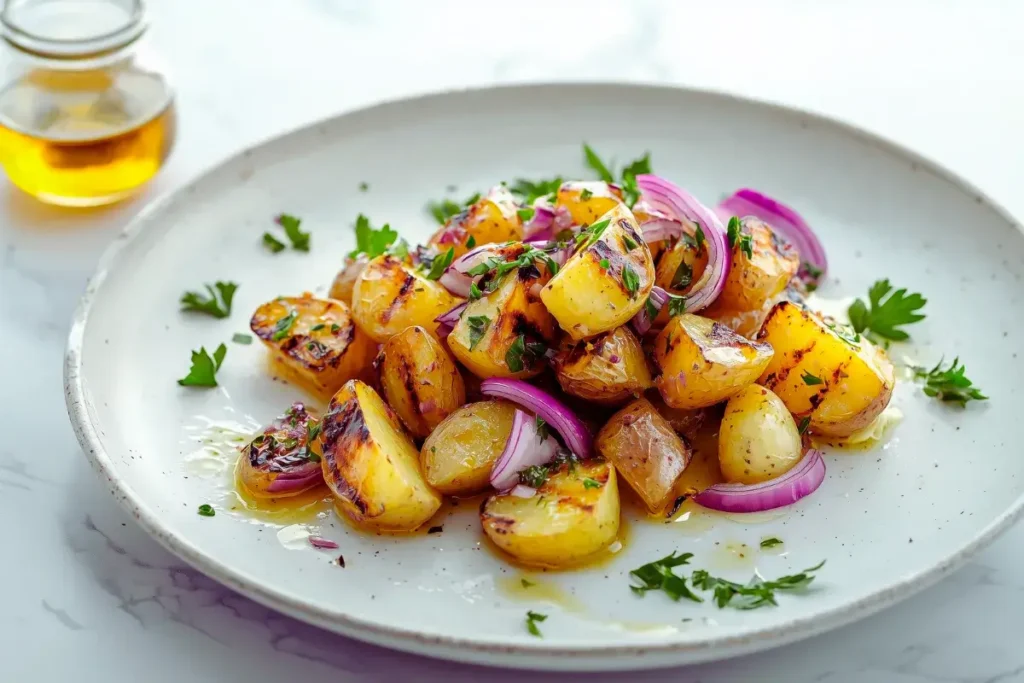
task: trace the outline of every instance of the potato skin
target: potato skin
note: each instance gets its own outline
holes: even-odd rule
[[[682,314],[671,319],[654,343],[654,359],[661,373],[655,382],[665,402],[673,408],[694,409],[710,406],[728,398],[758,379],[774,354],[770,345],[747,340],[720,323],[692,314]]]
[[[741,219],[741,233],[752,237],[751,256],[747,257],[738,239],[732,250],[732,263],[723,290],[716,301],[722,308],[738,311],[760,310],[768,300],[782,292],[799,268],[799,256],[795,249],[780,240],[773,230],[764,222],[754,217],[749,216]]]
[[[557,332],[555,321],[534,293],[535,285],[543,284],[545,276],[533,268],[522,268],[504,275],[494,291],[468,304],[447,340],[448,345],[455,357],[470,371],[481,378],[498,377],[528,378],[540,374],[546,365],[538,358],[531,364],[525,363],[522,370],[514,372],[509,368],[506,358],[508,351],[521,335],[529,341],[542,342],[548,346],[555,341]],[[488,320],[482,336],[474,345],[473,320]]]
[[[622,204],[600,217],[610,221],[600,238],[588,247],[585,242],[540,292],[541,299],[560,326],[572,339],[577,341],[612,330],[628,322],[643,306],[653,287],[655,274],[652,254],[642,238],[635,219],[626,206]],[[636,290],[631,292],[624,274],[627,268],[636,276]],[[605,260],[608,264],[607,269],[601,266]],[[635,245],[632,249],[626,246],[630,242]]]
[[[420,456],[426,481],[443,495],[468,496],[488,489],[492,468],[503,451],[511,431],[516,408],[512,403],[500,400],[489,400],[465,405],[452,413],[430,433],[423,445]]]
[[[319,479],[302,488],[290,490],[271,490],[273,482],[284,473],[310,463],[310,453],[320,456],[318,442],[308,443],[309,427],[317,422],[317,415],[300,402],[295,402],[283,415],[279,416],[242,448],[237,469],[238,480],[248,493],[256,498],[280,498],[294,496],[322,483]]]
[[[321,396],[328,396],[335,392],[349,379],[364,376],[375,354],[375,345],[356,325],[348,307],[340,301],[317,298],[307,293],[300,297],[280,297],[257,308],[250,321],[250,327],[253,333],[265,343],[277,365],[293,380]]]
[[[381,389],[387,402],[399,416],[411,435],[418,439],[426,438],[437,425],[465,402],[465,388],[461,374],[441,343],[421,326],[411,326],[384,342],[375,362]]]
[[[323,456],[321,462],[325,480],[335,497],[337,506],[355,525],[378,530],[401,531],[414,530],[430,519],[440,506],[442,497],[426,483],[420,470],[418,451],[402,427],[396,415],[372,388],[356,379],[347,383],[332,399],[325,414],[318,439]]]
[[[453,247],[455,259],[469,251],[467,243],[472,236],[476,246],[493,243],[501,243],[509,241],[519,241],[523,239],[523,222],[517,212],[519,207],[511,193],[503,186],[496,186],[464,211],[451,217],[429,240],[429,244],[441,252]]]
[[[614,542],[617,536],[620,522],[620,505],[615,468],[603,461],[591,459],[569,468],[566,464],[550,476],[534,497],[526,499],[500,494],[490,497],[481,508],[481,522],[485,533],[494,544],[522,564],[535,567],[558,568],[582,563]],[[585,482],[588,478],[599,485],[587,488]]]
[[[558,354],[552,359],[552,365],[559,383],[566,393],[592,401],[608,404],[619,403],[642,393],[654,385],[644,352],[638,339],[625,325],[591,340],[573,343],[567,339]]]
[[[722,473],[730,483],[755,484],[780,476],[796,465],[803,455],[802,441],[796,423],[783,401],[770,390],[760,385],[749,385],[731,398],[726,405],[719,436],[719,461]]]
[[[666,422],[670,425],[677,434],[685,438],[688,442],[692,442],[697,434],[709,421],[720,418],[713,409],[681,409],[668,406],[658,392],[649,392],[645,397]]]
[[[436,281],[427,279],[422,273],[392,255],[381,255],[370,261],[356,280],[352,295],[353,301],[352,314],[359,327],[375,342],[382,343],[411,325],[418,325],[435,334],[438,324],[435,319],[461,302]]]
[[[852,338],[845,340],[813,313],[789,301],[782,301],[771,310],[757,338],[772,345],[776,352],[757,381],[777,394],[798,421],[808,417],[811,432],[828,436],[845,437],[870,424],[888,405],[895,382],[893,367],[886,354],[861,335],[855,342]]]
[[[685,234],[672,247],[665,250],[657,261],[656,274],[656,284],[673,295],[682,296],[688,295],[707,267],[708,259],[708,251],[705,245],[699,246],[691,233],[692,227],[684,225]],[[662,328],[669,318],[668,306],[663,306],[655,320],[655,327]]]
[[[360,254],[356,259],[346,258],[344,267],[338,273],[332,283],[328,294],[329,298],[341,301],[351,306],[352,302],[352,296],[356,281],[367,265],[368,259],[365,254]]]
[[[622,204],[622,192],[612,187],[604,181],[570,181],[562,184],[557,192],[556,205],[566,208],[574,225],[591,225],[607,213]],[[590,194],[584,195],[585,191]]]
[[[613,415],[597,435],[596,444],[599,453],[615,466],[616,470],[643,500],[651,513],[662,512],[674,498],[673,487],[688,465],[692,455],[690,447],[678,436],[671,426],[646,399],[638,398]]]

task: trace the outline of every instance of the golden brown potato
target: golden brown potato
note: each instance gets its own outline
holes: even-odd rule
[[[332,283],[328,294],[329,298],[341,301],[351,306],[352,302],[352,296],[356,281],[365,268],[368,260],[365,254],[360,254],[356,259],[346,258],[344,267],[338,273]]]
[[[406,531],[416,529],[432,517],[441,505],[441,497],[427,484],[420,470],[419,453],[394,413],[371,387],[357,380],[351,380],[332,398],[324,417],[318,438],[323,456],[321,463],[324,478],[336,498],[336,505],[347,517],[358,525],[379,530]]]
[[[679,438],[671,426],[646,399],[641,398],[632,402],[612,416],[596,437],[596,445],[598,452],[615,466],[616,470],[642,499],[652,513],[663,511],[674,498],[673,489],[675,483],[688,465],[691,455],[690,447]]]
[[[693,314],[683,314],[673,318],[655,340],[654,349],[655,362],[662,373],[655,382],[666,403],[675,408],[694,409],[713,405],[726,399],[757,379],[772,358],[772,349],[770,345],[747,340],[723,325]]]
[[[440,342],[421,326],[411,326],[390,338],[382,347],[376,361],[380,387],[388,404],[394,409],[414,438],[426,438],[437,425],[465,402],[465,389],[460,372]]]
[[[797,426],[785,404],[771,390],[759,385],[749,385],[728,400],[719,434],[719,458],[721,470],[727,481],[744,484],[756,484],[784,474],[799,462],[803,454],[802,441]]]
[[[481,508],[481,520],[485,533],[494,544],[522,564],[538,567],[563,567],[579,564],[603,550],[616,540],[620,522],[620,505],[615,469],[606,462],[592,459],[571,466],[564,464],[540,487],[532,498],[520,498],[507,493],[491,496]]]
[[[758,339],[773,345],[775,353],[758,381],[776,393],[800,423],[805,417],[812,432],[829,436],[848,436],[871,423],[888,405],[895,382],[893,367],[886,354],[863,337],[843,328],[831,328],[816,315],[789,301],[783,301],[775,306],[762,326]]]
[[[767,301],[782,292],[799,268],[799,256],[795,249],[781,241],[768,225],[753,216],[740,219],[740,238],[736,239],[732,251],[733,261],[723,290],[715,302],[724,309],[742,311],[761,309]],[[750,256],[743,244],[749,244]]]
[[[370,261],[357,279],[353,292],[353,317],[361,329],[376,342],[382,343],[411,325],[417,325],[425,328],[432,333],[436,333],[438,324],[434,319],[459,304],[461,300],[453,296],[439,282],[425,278],[423,273],[391,255],[382,255]]]
[[[666,404],[659,392],[648,392],[646,398],[663,418],[667,421],[676,433],[690,441],[692,441],[697,433],[709,420],[718,419],[720,415],[713,414],[715,410],[706,408],[696,409],[684,409],[674,408]]]
[[[429,245],[443,252],[452,247],[456,259],[471,249],[467,244],[472,237],[475,246],[512,241],[519,241],[523,239],[523,222],[517,212],[519,207],[512,194],[503,186],[497,186],[462,212],[453,216],[430,238]]]
[[[500,400],[489,400],[465,405],[452,413],[428,436],[422,447],[420,456],[426,481],[444,495],[468,496],[488,489],[491,470],[503,451],[511,431],[516,408],[512,403]]]
[[[450,350],[467,369],[481,378],[498,377],[528,378],[537,375],[544,369],[543,356],[544,349],[556,340],[556,327],[554,321],[534,292],[544,280],[537,269],[531,267],[514,270],[499,277],[495,290],[468,304],[447,340]],[[487,289],[488,283],[482,279],[480,287]]]
[[[564,207],[570,215],[574,225],[588,225],[594,223],[622,202],[622,192],[603,181],[570,181],[562,184],[557,192],[556,205]]]
[[[302,297],[281,297],[260,306],[255,312],[250,322],[250,328],[268,347],[276,366],[287,378],[321,396],[329,396],[350,379],[364,375],[375,354],[375,345],[355,324],[347,306],[339,301],[317,298],[305,293]]]
[[[559,352],[551,361],[559,383],[565,392],[589,400],[602,403],[617,403],[641,394],[653,384],[645,355],[639,341],[627,327],[623,326],[587,341],[573,343],[567,339]]]
[[[664,251],[658,260],[656,271],[656,284],[673,295],[682,296],[689,294],[694,283],[698,282],[707,266],[708,258],[708,250],[703,241],[699,247],[692,233],[693,228],[686,224],[683,236],[671,248]],[[655,321],[655,326],[660,327],[667,323],[669,316],[668,306],[663,306]]]
[[[239,482],[249,494],[256,498],[278,498],[294,496],[322,483],[323,479],[318,462],[320,458],[319,445],[316,441],[309,442],[310,431],[317,429],[317,417],[300,402],[296,402],[281,416],[276,419],[241,449],[237,472]]]
[[[620,204],[596,222],[588,240],[583,238],[575,253],[541,291],[540,296],[546,308],[573,340],[580,340],[612,330],[625,324],[643,307],[654,285],[654,268],[652,256],[641,236],[635,220],[624,204]]]

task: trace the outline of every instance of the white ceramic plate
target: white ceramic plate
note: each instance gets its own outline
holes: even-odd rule
[[[727,657],[793,641],[870,614],[941,578],[1007,527],[1022,509],[1024,465],[1015,441],[1024,375],[1017,353],[1022,339],[1024,240],[1007,216],[958,179],[904,150],[842,125],[793,111],[714,94],[639,86],[565,85],[478,90],[410,99],[347,114],[250,148],[143,212],[107,252],[74,320],[66,361],[67,402],[80,442],[114,494],[159,541],[197,568],[264,604],[352,637],[438,657],[532,668],[567,669],[644,668]],[[228,446],[207,425],[229,422],[247,430],[268,420],[301,394],[266,375],[263,348],[230,343],[259,302],[312,288],[322,293],[353,243],[352,222],[358,211],[397,227],[411,241],[423,240],[434,227],[423,206],[455,184],[459,198],[504,179],[562,174],[590,177],[581,163],[581,140],[622,162],[650,149],[655,169],[711,203],[740,186],[757,187],[797,207],[820,233],[833,265],[827,296],[863,295],[874,279],[884,277],[928,296],[928,319],[912,329],[917,345],[893,350],[928,363],[958,354],[992,400],[961,412],[926,398],[909,382],[899,385],[894,401],[906,416],[884,448],[827,455],[828,475],[820,491],[782,513],[745,521],[721,518],[668,525],[633,523],[624,549],[603,567],[542,576],[544,591],[513,591],[521,575],[483,548],[474,509],[455,509],[440,534],[388,539],[355,533],[331,513],[313,524],[284,529],[230,512],[225,489]],[[628,590],[628,570],[677,550],[695,553],[694,565],[743,581],[756,568],[769,577],[828,561],[808,595],[782,595],[779,607],[745,612],[669,600],[657,592],[640,599]],[[240,282],[232,317],[223,321],[178,313],[180,293],[218,279]],[[313,252],[270,255],[260,245],[261,236],[281,210],[298,215],[312,234]],[[218,390],[184,389],[174,382],[187,371],[190,349],[229,344]],[[347,567],[302,540],[311,530],[339,542]],[[539,640],[523,629],[526,609],[550,614]],[[759,552],[759,541],[769,535],[786,541],[782,555]],[[196,515],[204,501],[219,507],[214,519]],[[524,597],[558,591],[558,604]]]

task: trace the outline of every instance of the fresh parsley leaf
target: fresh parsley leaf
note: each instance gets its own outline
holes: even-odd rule
[[[644,303],[645,311],[649,320],[653,322],[657,316],[659,312],[659,310],[652,300],[650,295]]]
[[[476,245],[476,241],[475,236],[471,235],[470,235],[466,242],[466,247],[467,249],[471,249],[475,247]]]
[[[291,243],[292,248],[296,250],[307,252],[309,251],[310,233],[304,232],[300,229],[301,221],[299,218],[288,214],[281,214],[276,218],[276,222],[285,230],[286,236]]]
[[[597,242],[610,223],[610,219],[604,219],[593,224],[581,230],[576,237],[576,249],[580,250],[588,248],[593,244]]]
[[[314,442],[318,437],[322,429],[322,422],[310,420],[312,421],[307,422],[307,442]]]
[[[475,282],[471,282],[470,287],[468,300],[474,301],[482,297],[482,293],[481,291]]]
[[[729,219],[727,227],[727,237],[730,249],[735,248],[736,242],[741,233],[740,226],[740,222],[738,217],[734,216]]]
[[[511,372],[520,372],[525,368],[524,357],[526,353],[525,336],[520,334],[510,346],[506,353],[505,357],[506,365]]]
[[[888,279],[875,281],[868,293],[870,308],[859,298],[847,310],[855,332],[869,332],[889,341],[902,341],[908,339],[909,335],[899,327],[923,320],[926,316],[917,312],[925,306],[927,300],[917,293],[907,294],[907,288],[902,288],[894,291]]]
[[[532,219],[535,213],[535,209],[531,207],[526,207],[517,210],[517,214],[521,221],[525,223]]]
[[[536,199],[550,195],[556,195],[563,182],[563,177],[553,177],[555,178],[532,181],[525,179],[519,178],[509,187],[509,191],[520,197],[523,203],[527,205],[532,205]]]
[[[639,288],[639,277],[629,264],[623,266],[621,275],[623,283],[627,291],[631,296],[635,296]]]
[[[369,185],[367,182],[363,181],[362,183],[361,181],[358,187],[361,192],[365,192],[369,189]]]
[[[449,218],[460,213],[477,202],[481,196],[478,192],[471,196],[461,203],[446,198],[438,202],[428,202],[427,209],[439,224],[445,224]]]
[[[521,580],[521,584],[523,588],[529,588],[536,585],[536,583],[528,580],[529,579],[522,578]]]
[[[627,235],[623,235],[623,243],[627,251],[627,252],[631,251],[637,247],[637,243]]]
[[[471,316],[467,318],[467,322],[469,329],[470,350],[472,351],[482,338],[486,332],[491,321],[488,316],[480,315],[478,316]]]
[[[924,380],[923,392],[930,397],[937,398],[942,401],[958,403],[963,408],[969,400],[985,400],[989,399],[965,376],[965,366],[959,363],[957,356],[948,368],[942,368],[943,362],[941,358],[937,365],[930,370],[920,367],[912,367],[916,379]]]
[[[201,347],[199,351],[192,351],[190,371],[186,377],[178,380],[178,385],[185,386],[212,387],[217,386],[215,375],[222,363],[227,351],[226,346],[222,343],[217,348],[211,358],[205,348]]]
[[[519,482],[526,486],[537,489],[544,485],[547,479],[549,472],[548,468],[542,465],[533,465],[519,472]]]
[[[706,241],[706,238],[701,226],[697,224],[695,232],[695,242],[698,249],[703,249]]]
[[[263,243],[264,246],[273,253],[278,253],[286,249],[286,245],[273,236],[270,232],[265,232],[262,237]]]
[[[630,587],[633,592],[641,596],[652,590],[660,590],[666,593],[672,600],[677,601],[683,597],[696,602],[704,602],[701,598],[690,590],[686,583],[686,579],[673,573],[672,569],[689,563],[692,553],[683,553],[677,556],[674,551],[672,554],[654,562],[649,563],[631,571],[630,576],[636,581]]]
[[[621,184],[623,189],[624,199],[626,205],[632,208],[638,200],[641,194],[636,182],[636,176],[638,175],[651,173],[650,160],[650,154],[645,152],[644,156],[634,161],[623,169]]]
[[[748,259],[752,258],[753,251],[752,244],[752,236],[743,232],[741,228],[741,223],[738,217],[734,216],[730,218],[727,229],[727,235],[730,248],[734,248],[738,242],[741,251],[745,254]],[[703,242],[703,233],[700,234]]]
[[[597,173],[601,180],[607,183],[614,183],[615,181],[613,174],[596,153],[590,146],[584,143],[583,147],[586,164]]]
[[[198,507],[197,512],[200,516],[209,517],[213,517],[216,513],[214,508],[209,504],[203,504]]]
[[[250,345],[253,340],[252,336],[248,334],[238,333],[233,335],[232,340],[233,342],[244,345]]]
[[[610,263],[608,259],[602,259],[599,263],[600,268],[604,270],[606,270],[610,267]]]
[[[694,586],[702,590],[713,590],[715,603],[720,609],[729,606],[743,610],[755,609],[768,605],[777,605],[775,598],[775,591],[787,591],[805,589],[814,579],[813,573],[819,570],[826,562],[821,563],[798,574],[784,576],[772,581],[765,581],[756,575],[745,585],[710,575],[706,570],[694,570],[691,580]]]
[[[826,326],[839,337],[843,341],[849,345],[854,347],[858,347],[861,341],[860,334],[852,331],[852,329],[844,325],[834,324],[830,323]]]
[[[683,314],[685,312],[686,300],[685,296],[679,296],[668,293],[668,310],[670,318]]]
[[[228,317],[230,313],[233,296],[238,287],[237,283],[217,281],[213,287],[208,284],[204,284],[207,294],[189,291],[184,293],[180,301],[183,311],[191,311],[203,313],[221,319]]]
[[[272,341],[279,341],[287,336],[291,328],[294,324],[297,318],[297,313],[295,310],[291,310],[287,315],[278,320],[275,326],[273,335],[271,336]]]
[[[360,254],[364,254],[371,259],[386,253],[388,249],[398,238],[398,233],[387,224],[378,229],[373,228],[368,217],[361,213],[357,217],[355,222],[356,248],[348,254],[349,258],[355,258]],[[406,253],[408,248],[406,244]]]
[[[810,417],[806,416],[799,421],[798,428],[798,432],[801,436],[806,432],[809,426],[810,421]]]
[[[547,424],[540,416],[536,416],[536,431],[540,440],[543,441],[548,437],[549,433],[548,429]]]
[[[537,623],[545,621],[548,618],[547,615],[531,611],[528,610],[526,620],[526,627],[529,633],[537,637],[543,637],[537,625]]]
[[[585,489],[601,488],[602,484],[594,479],[588,477],[583,479],[583,484]]]
[[[772,548],[782,544],[783,542],[782,540],[775,537],[771,537],[765,539],[760,542],[760,547],[764,549]]]
[[[802,376],[802,380],[803,380],[805,384],[810,386],[823,384],[824,380],[819,377],[812,374],[808,371],[805,370]]]
[[[432,280],[438,280],[454,259],[454,247],[450,247],[446,252],[435,257],[431,263],[430,269],[426,275],[426,278]]]
[[[669,285],[674,289],[682,290],[689,286],[692,282],[693,271],[691,266],[684,261],[681,261]]]
[[[593,193],[590,189],[584,188],[580,193],[580,197],[581,201],[587,201],[593,197]]]
[[[306,448],[306,454],[307,460],[311,462],[320,462],[321,458],[318,454],[311,450],[312,449]]]

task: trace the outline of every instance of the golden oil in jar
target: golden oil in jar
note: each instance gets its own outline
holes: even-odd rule
[[[139,0],[87,0],[83,3],[57,0],[21,0],[20,13],[10,16],[6,5],[3,17],[4,38],[21,58],[21,67],[0,91],[0,162],[12,184],[45,202],[70,206],[92,206],[110,203],[130,195],[155,175],[169,155],[175,136],[175,116],[171,89],[165,76],[139,58],[139,40],[145,28]],[[33,19],[32,8],[39,4],[46,5],[45,21]],[[68,7],[66,16],[51,10],[63,4]],[[12,32],[12,23],[21,20],[21,26]]]

